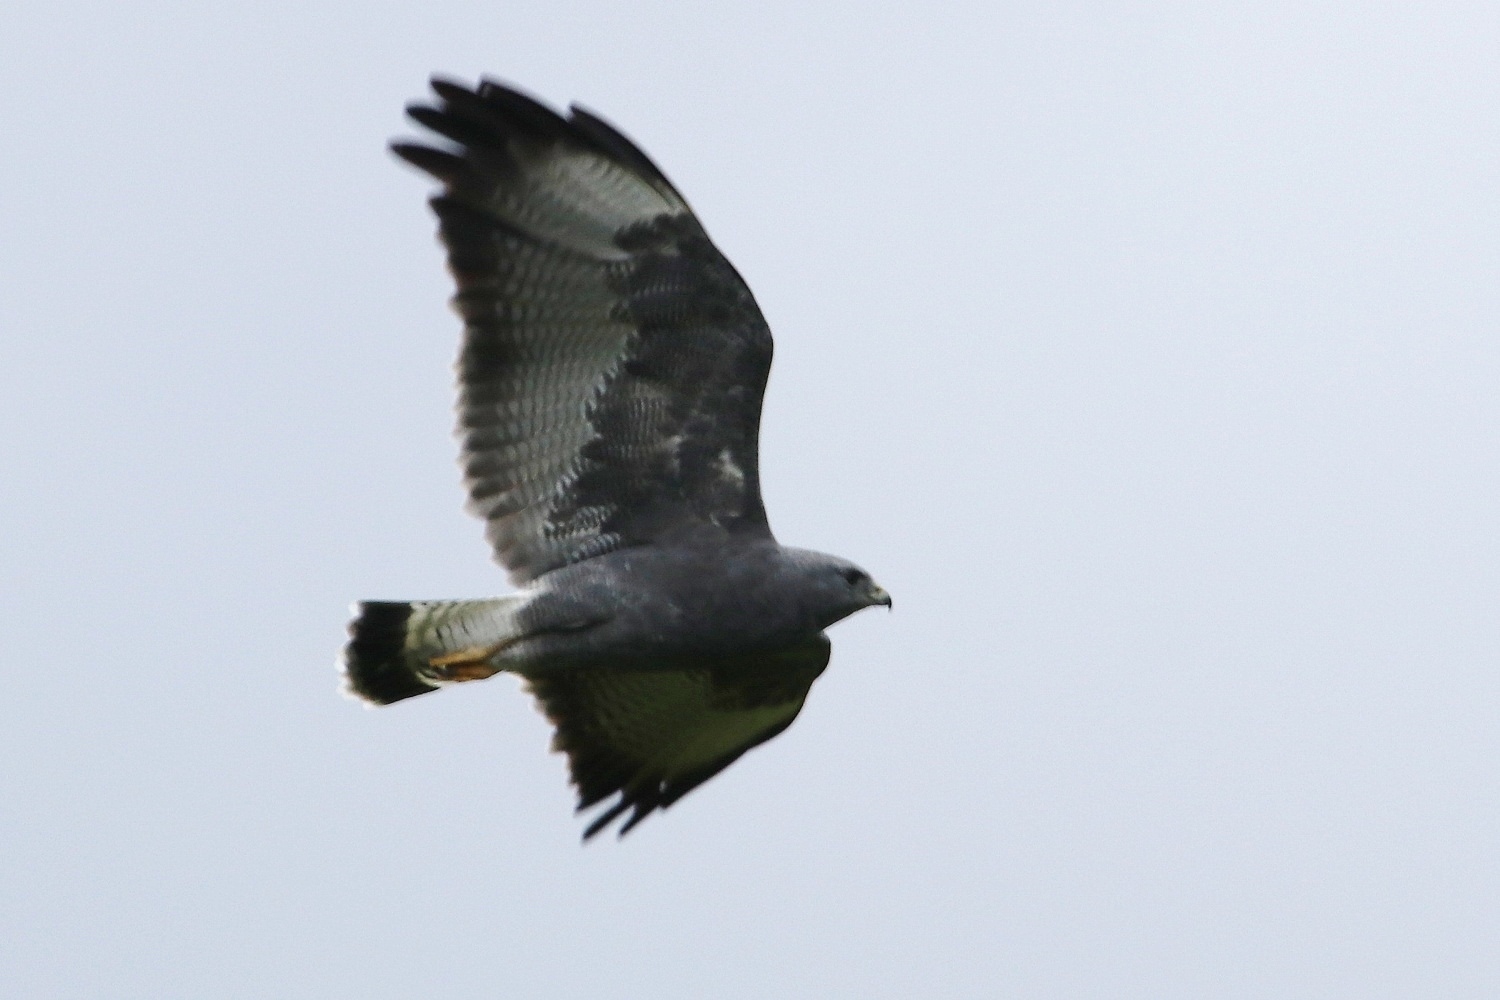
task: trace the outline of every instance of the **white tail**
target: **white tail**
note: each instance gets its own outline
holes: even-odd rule
[[[404,602],[365,602],[358,605],[349,629],[350,640],[344,650],[344,670],[349,691],[375,704],[386,704],[431,691],[447,683],[483,678],[497,671],[485,664],[493,650],[520,636],[518,616],[530,595],[513,595],[483,600]]]

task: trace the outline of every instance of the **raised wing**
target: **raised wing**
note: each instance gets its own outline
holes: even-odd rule
[[[529,677],[528,685],[556,729],[552,749],[567,754],[581,812],[613,795],[620,796],[585,829],[584,840],[593,837],[628,809],[633,810],[618,830],[621,837],[654,810],[664,809],[738,759],[743,753],[785,731],[800,711],[811,685],[826,667],[830,652],[829,640],[820,635],[798,648],[661,670],[579,668]]]
[[[745,283],[712,243],[672,184],[628,138],[576,106],[566,119],[514,90],[489,81],[473,89],[435,79],[436,106],[412,106],[410,117],[453,143],[445,149],[398,142],[393,151],[443,182],[443,192],[431,200],[458,288],[454,303],[466,326],[459,362],[459,430],[471,510],[487,521],[487,535],[513,580],[524,582],[560,566],[692,528],[770,535],[759,492],[757,440],[761,400],[772,357],[772,337]]]

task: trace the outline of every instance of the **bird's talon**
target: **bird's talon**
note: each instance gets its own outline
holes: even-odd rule
[[[486,679],[499,672],[499,668],[492,665],[488,660],[504,648],[505,643],[501,643],[491,647],[466,649],[431,657],[428,661],[430,675],[436,680],[450,682],[461,682]]]

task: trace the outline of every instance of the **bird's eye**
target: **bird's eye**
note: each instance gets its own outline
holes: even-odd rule
[[[867,578],[866,574],[859,570],[850,568],[842,571],[843,578],[848,585],[855,586],[859,584]]]

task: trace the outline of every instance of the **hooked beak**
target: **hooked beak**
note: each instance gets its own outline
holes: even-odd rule
[[[889,609],[893,609],[893,604],[891,596],[884,588],[874,585],[870,591],[869,598],[871,606],[876,605],[883,605]]]

